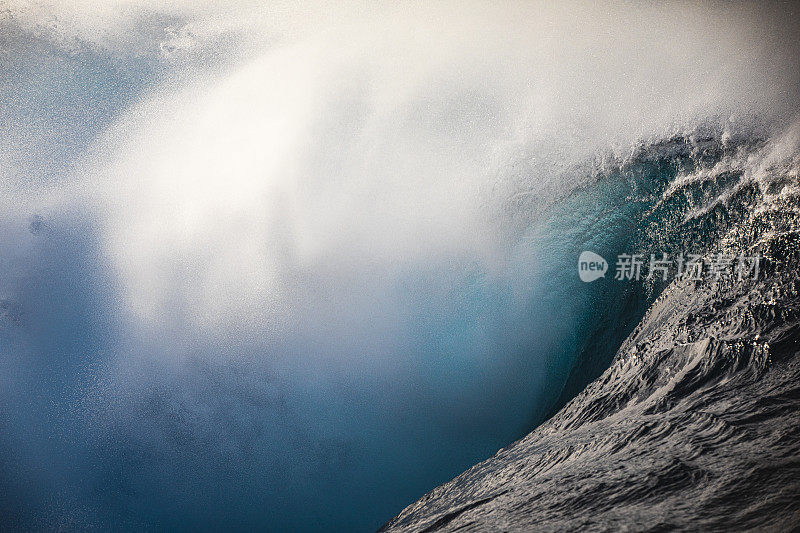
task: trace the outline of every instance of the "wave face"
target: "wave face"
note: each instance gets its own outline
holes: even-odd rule
[[[800,520],[800,428],[797,415],[800,402],[800,284],[797,277],[800,205],[798,131],[797,127],[771,140],[756,135],[734,141],[725,133],[678,138],[646,148],[599,177],[584,199],[579,192],[564,201],[582,203],[601,193],[629,185],[651,185],[648,206],[638,214],[642,250],[657,249],[672,252],[681,248],[708,253],[762,254],[763,264],[757,280],[675,278],[662,292],[613,357],[612,365],[549,420],[524,438],[424,496],[384,526],[383,531],[558,530],[617,530],[633,523],[646,530],[686,529],[717,530],[762,528],[787,530]],[[648,179],[631,170],[654,164],[679,169],[668,182]],[[572,371],[575,383],[587,369],[603,362],[595,358]],[[582,357],[593,351],[590,342]]]

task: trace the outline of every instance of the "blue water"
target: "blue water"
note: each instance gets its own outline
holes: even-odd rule
[[[360,286],[328,293],[320,305],[346,305],[350,297],[372,307],[361,323],[320,322],[318,331],[262,340],[229,338],[209,343],[193,338],[191,329],[174,331],[170,339],[131,330],[89,220],[76,216],[48,217],[35,234],[18,221],[7,221],[8,247],[26,245],[27,253],[9,262],[18,276],[5,282],[7,298],[19,311],[0,330],[4,368],[3,457],[5,493],[17,499],[5,502],[14,525],[44,527],[66,523],[68,528],[153,527],[174,529],[235,528],[366,530],[375,529],[409,502],[526,433],[603,370],[620,343],[638,321],[660,289],[637,283],[582,284],[574,267],[579,251],[588,247],[610,259],[622,251],[656,246],[641,219],[674,176],[682,156],[672,151],[651,161],[644,157],[629,168],[585,179],[587,185],[541,211],[519,235],[512,270],[500,276],[481,271],[474,263],[449,262],[385,277],[368,293]],[[273,364],[276,351],[303,361],[328,356],[329,367],[311,369]],[[377,359],[383,367],[358,364],[364,357]]]
[[[500,268],[490,269],[472,257],[452,256],[384,271],[371,264],[368,257],[353,257],[351,271],[302,273],[303,288],[311,295],[287,330],[246,332],[233,327],[216,336],[199,335],[177,305],[167,327],[155,333],[133,319],[105,248],[99,214],[84,206],[67,205],[41,211],[23,206],[0,217],[0,523],[11,529],[111,530],[124,529],[374,530],[424,493],[529,432],[607,368],[615,352],[663,287],[644,283],[583,285],[576,275],[578,253],[589,248],[610,260],[622,251],[670,251],[686,243],[684,235],[661,232],[674,209],[653,210],[668,183],[696,163],[681,141],[646,147],[643,153],[600,173],[576,172],[565,196],[507,205],[518,222]],[[122,66],[88,49],[70,57],[24,35],[8,33],[11,47],[25,40],[18,64],[1,72],[2,109],[12,131],[37,133],[18,142],[33,155],[16,162],[20,171],[3,184],[34,197],[69,179],[71,169],[106,126],[163,75],[163,66],[136,59]]]

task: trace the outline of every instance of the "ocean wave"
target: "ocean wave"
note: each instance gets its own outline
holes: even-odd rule
[[[614,530],[636,524],[638,529],[789,529],[800,519],[800,438],[796,414],[800,405],[800,288],[796,277],[800,248],[798,216],[798,149],[796,127],[777,137],[734,145],[720,136],[705,140],[703,148],[685,138],[671,140],[637,156],[591,186],[593,196],[611,180],[612,188],[628,183],[639,192],[630,199],[651,198],[636,225],[644,225],[639,250],[646,252],[657,247],[699,246],[704,254],[745,250],[763,255],[765,265],[757,280],[675,278],[663,289],[616,353],[609,367],[546,422],[527,436],[423,497],[384,526],[383,531],[574,530]],[[642,161],[660,168],[682,169],[666,175],[641,172]]]

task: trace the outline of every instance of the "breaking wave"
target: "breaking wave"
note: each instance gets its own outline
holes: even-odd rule
[[[0,426],[0,528],[25,530],[218,529],[297,531],[374,529],[422,494],[534,430],[529,436],[409,508],[387,528],[487,527],[547,520],[553,528],[644,517],[682,490],[707,491],[681,505],[707,505],[707,522],[749,518],[794,496],[791,414],[794,410],[791,269],[797,195],[797,125],[777,134],[798,111],[797,8],[783,4],[743,3],[732,7],[570,3],[371,5],[360,2],[254,2],[111,0],[84,2],[0,0]],[[620,253],[712,254],[723,250],[760,252],[769,259],[757,284],[695,286],[669,280],[580,282],[575,259],[588,249],[612,261]],[[743,487],[754,497],[750,506],[734,493]],[[769,516],[785,524],[791,506]],[[768,455],[782,470],[761,469]],[[735,485],[748,472],[754,485]]]
[[[597,248],[608,257],[625,248],[643,253],[692,251],[710,258],[714,254],[761,254],[764,263],[757,279],[675,277],[665,288],[641,284],[607,295],[614,281],[596,289],[603,313],[596,317],[554,416],[527,436],[426,495],[383,527],[385,531],[519,530],[617,530],[633,523],[646,530],[683,529],[791,529],[800,517],[800,451],[797,414],[800,407],[800,282],[797,277],[800,250],[799,130],[796,125],[781,135],[770,137],[752,134],[734,139],[724,132],[699,132],[643,147],[630,157],[598,172],[596,180],[564,199],[554,220],[577,231],[576,247]],[[631,235],[624,245],[597,243],[597,235]],[[608,205],[616,205],[625,216],[609,216]],[[616,199],[599,207],[594,203],[611,195]],[[617,233],[612,227],[620,223],[631,229]]]

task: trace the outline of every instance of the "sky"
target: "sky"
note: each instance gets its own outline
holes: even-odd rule
[[[593,3],[299,3],[144,1],[26,2],[0,2],[0,386],[0,510],[15,524],[79,529],[130,526],[367,530],[376,528],[421,495],[526,433],[560,393],[595,302],[575,290],[573,266],[560,268],[572,243],[542,233],[550,206],[591,179],[590,169],[605,157],[623,158],[638,146],[710,123],[728,130],[786,127],[796,116],[798,93],[797,7],[790,4]]]

